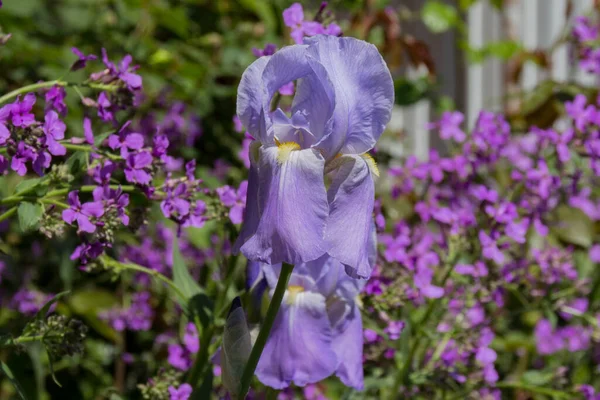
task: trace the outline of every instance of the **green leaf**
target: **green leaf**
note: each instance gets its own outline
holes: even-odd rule
[[[184,261],[180,251],[177,238],[175,238],[173,242],[173,280],[175,284],[181,291],[185,297],[184,299],[180,299],[182,303],[181,305],[187,308],[188,302],[191,298],[198,294],[203,293],[201,288],[191,275]]]
[[[118,341],[118,336],[115,330],[107,323],[98,317],[99,312],[110,308],[118,304],[118,300],[114,293],[104,290],[87,288],[74,293],[70,297],[68,305],[72,311],[83,319],[88,327],[97,332],[104,337],[114,342]]]
[[[403,78],[398,79],[394,82],[395,90],[395,103],[401,106],[409,106],[425,98],[429,95],[431,86],[429,79],[425,77],[414,79],[415,80],[410,80]]]
[[[27,232],[34,229],[43,215],[43,208],[40,204],[27,202],[24,202],[19,205],[18,210],[18,216],[20,227],[23,232]]]
[[[27,400],[27,397],[24,392],[23,389],[6,363],[0,361],[0,370],[10,381],[14,387],[18,394],[22,400]]]
[[[503,60],[507,60],[511,58],[516,54],[523,49],[521,44],[516,41],[512,40],[503,40],[499,41],[492,42],[487,45],[487,50],[490,54],[499,58]]]
[[[441,33],[446,31],[456,25],[459,21],[459,17],[456,9],[452,6],[440,2],[436,0],[429,0],[423,7],[421,11],[421,16],[426,26],[434,33]]]
[[[565,206],[561,206],[557,209],[558,223],[553,231],[560,239],[566,242],[587,248],[591,246],[594,233],[594,224],[587,215],[578,209]]]
[[[157,7],[152,10],[160,25],[170,30],[182,38],[186,38],[188,36],[189,26],[189,20],[184,7]]]
[[[536,386],[544,386],[551,382],[554,378],[554,372],[550,371],[529,370],[522,375],[521,379],[524,383]]]
[[[50,308],[53,304],[57,302],[63,297],[70,293],[69,291],[64,291],[57,294],[44,305],[38,312],[35,317],[35,319],[39,320],[45,318]]]
[[[16,186],[14,192],[16,194],[21,193],[29,189],[38,185],[42,180],[42,178],[34,178],[32,179],[27,179],[20,182]]]
[[[490,0],[491,4],[498,10],[502,10],[503,6],[504,0]]]
[[[477,3],[478,0],[460,0],[459,3],[461,10],[466,10],[476,3]]]
[[[67,159],[66,164],[71,174],[76,174],[82,170],[87,164],[87,161],[89,156],[87,152],[81,151],[76,151]]]

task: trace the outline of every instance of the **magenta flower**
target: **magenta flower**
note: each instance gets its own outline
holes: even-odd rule
[[[462,142],[466,139],[466,135],[464,131],[460,127],[460,126],[464,120],[464,115],[459,112],[453,112],[447,111],[442,114],[441,119],[437,122],[429,125],[430,129],[433,128],[438,128],[440,133],[440,137],[446,140],[453,139],[457,142]]]
[[[104,205],[100,202],[89,202],[82,205],[78,196],[79,191],[73,191],[68,194],[68,203],[70,207],[69,209],[63,210],[62,215],[63,220],[69,224],[71,224],[75,221],[77,221],[79,229],[84,232],[93,233],[96,229],[96,225],[89,220],[93,217],[98,218],[104,214]]]
[[[35,123],[35,117],[32,111],[33,106],[36,102],[36,98],[35,94],[29,93],[21,100],[18,96],[16,102],[12,104],[11,110],[12,120],[13,125],[17,127],[26,127],[31,125]]]
[[[45,100],[48,107],[55,109],[58,113],[62,115],[66,115],[67,109],[65,102],[66,94],[65,89],[61,86],[53,86],[50,90],[46,92],[45,96]]]
[[[170,385],[168,389],[170,397],[170,400],[188,400],[190,397],[192,393],[193,389],[191,385],[187,383],[183,383],[177,388],[171,386]]]
[[[8,120],[11,114],[12,104],[8,104],[0,108],[0,145],[5,145],[11,134],[9,129],[7,125]]]
[[[482,247],[482,254],[484,258],[493,260],[499,265],[503,264],[505,259],[504,255],[498,247],[496,241],[489,235],[485,231],[481,230],[479,233],[479,237],[480,243]]]
[[[71,70],[73,71],[85,68],[87,62],[89,61],[93,61],[97,59],[97,56],[93,55],[94,54],[86,55],[77,48],[75,47],[74,46],[71,50],[78,58],[78,60],[71,66]]]
[[[94,137],[93,133],[91,120],[89,118],[85,117],[83,121],[83,130],[84,134],[85,142],[91,145],[94,145]]]
[[[250,259],[273,264],[281,262],[296,264],[312,261],[327,253],[346,265],[355,276],[369,277],[372,267],[368,255],[368,244],[373,234],[374,183],[372,175],[378,173],[375,163],[368,153],[376,143],[390,117],[394,94],[390,73],[375,47],[357,39],[328,36],[319,36],[305,40],[306,45],[283,48],[271,56],[258,58],[244,73],[238,92],[237,113],[243,124],[257,141],[255,150],[251,149],[251,165],[248,183],[248,199],[241,233],[235,247]],[[290,119],[281,109],[270,112],[270,99],[283,84],[298,80]],[[332,177],[332,184],[327,191],[324,183],[325,173]],[[288,19],[298,17],[297,7]]]
[[[57,156],[61,156],[66,154],[66,148],[57,141],[64,139],[64,134],[67,126],[61,121],[55,111],[50,111],[45,116],[45,122],[43,128],[45,135],[45,144],[47,147],[50,154]]]
[[[142,77],[134,72],[136,68],[130,66],[132,59],[131,55],[126,55],[121,61],[118,66],[109,61],[106,51],[103,47],[102,52],[102,58],[103,62],[110,72],[112,76],[123,81],[129,90],[134,91],[142,88]]]
[[[243,215],[246,204],[246,199],[248,183],[247,181],[243,181],[240,185],[237,191],[229,186],[228,185],[217,189],[217,193],[222,204],[229,209],[229,218],[233,224],[240,224],[243,220]]]
[[[108,137],[108,145],[111,149],[115,150],[120,149],[120,153],[123,158],[127,158],[131,150],[140,150],[144,145],[144,138],[142,134],[138,133],[127,133],[125,132],[131,121],[126,122],[120,130],[119,129],[118,135],[113,134]],[[167,144],[168,147],[168,141]]]
[[[36,158],[36,156],[32,149],[22,141],[20,141],[17,146],[17,149],[11,160],[11,169],[17,173],[18,175],[23,176],[27,173],[27,168],[26,163],[29,161],[34,161]]]
[[[114,120],[114,108],[107,95],[105,92],[101,92],[98,97],[97,103],[98,107],[98,115],[103,121],[108,122]]]
[[[276,52],[277,48],[275,44],[269,43],[267,43],[263,49],[254,48],[252,49],[252,53],[257,57],[268,56],[272,55]],[[240,129],[235,131],[241,132],[241,126]]]
[[[124,172],[127,181],[131,183],[136,183],[142,185],[148,185],[152,179],[152,176],[149,171],[153,160],[152,156],[148,151],[143,151],[136,154],[132,153],[128,155]]]

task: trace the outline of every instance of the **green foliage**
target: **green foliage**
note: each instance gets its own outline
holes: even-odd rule
[[[34,229],[37,225],[41,218],[43,214],[44,210],[41,204],[35,203],[26,202],[22,202],[18,208],[18,216],[20,227],[23,232],[27,232]]]
[[[428,0],[423,7],[421,11],[421,17],[426,26],[434,33],[442,33],[456,26],[460,20],[457,10],[453,6],[445,4],[437,0]]]

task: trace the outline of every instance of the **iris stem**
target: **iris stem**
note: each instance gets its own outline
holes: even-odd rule
[[[243,373],[238,398],[241,400],[245,398],[250,386],[256,368],[281,305],[288,283],[290,277],[294,266],[283,262],[281,272],[264,321],[262,325],[255,343],[253,347]]]
[[[6,103],[8,101],[22,94],[33,92],[38,90],[55,86],[70,87],[87,87],[98,90],[114,91],[118,89],[118,87],[114,85],[101,84],[97,83],[80,83],[68,82],[60,80],[53,80],[51,81],[46,81],[24,86],[18,89],[12,91],[0,97],[0,104]]]

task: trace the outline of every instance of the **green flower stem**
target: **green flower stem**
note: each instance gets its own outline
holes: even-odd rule
[[[430,302],[426,311],[422,318],[414,325],[414,333],[417,335],[414,343],[402,368],[399,369],[392,390],[392,396],[396,396],[398,393],[401,385],[408,383],[409,374],[417,351],[421,346],[422,341],[425,341],[425,345],[429,344],[429,339],[426,335],[422,335],[420,331],[427,322],[433,313],[439,306],[441,299],[438,298]],[[446,271],[439,285],[443,287],[450,275],[453,269],[455,256],[450,253],[447,263]]]
[[[90,193],[98,186],[92,185],[82,185],[84,186],[58,189],[47,192],[44,197],[38,199],[42,202],[47,202],[51,197],[63,196],[74,190],[78,190],[83,193]],[[5,205],[17,203],[30,198],[25,195],[34,190],[36,186],[0,200],[0,205]],[[135,191],[135,186],[131,185],[109,185],[111,189],[120,189],[124,192],[131,192]],[[36,200],[36,198],[32,196],[31,200]]]
[[[70,206],[69,205],[64,203],[57,200],[51,199],[41,199],[40,202],[44,204],[47,204],[54,205],[61,208],[66,209],[70,208]]]
[[[209,366],[208,361],[210,353],[209,349],[215,330],[215,320],[221,317],[221,311],[224,307],[226,311],[229,307],[228,305],[224,306],[229,288],[233,284],[236,273],[236,268],[238,264],[238,255],[230,257],[227,273],[223,287],[216,300],[213,312],[213,323],[202,330],[202,336],[200,342],[200,350],[188,375],[186,381],[195,387],[202,384],[199,380],[206,368]],[[196,322],[197,328],[200,332],[201,327]]]
[[[122,160],[121,156],[102,151],[93,147],[89,145],[79,145],[66,142],[60,142],[67,150],[76,151],[80,151],[89,153],[92,152],[103,155],[111,160],[117,161]]]
[[[287,286],[290,277],[294,266],[283,262],[281,272],[264,321],[262,325],[255,343],[250,354],[248,362],[245,367],[241,380],[241,384],[238,398],[241,400],[245,398],[250,386],[256,368],[268,338],[274,322],[281,305]]]
[[[9,218],[14,215],[17,211],[18,207],[17,206],[13,206],[2,214],[0,216],[0,222],[1,222]]]
[[[531,385],[524,384],[517,382],[496,382],[496,387],[503,389],[511,389],[529,391],[527,392],[546,395],[556,399],[573,399],[576,395],[567,392],[549,388]]]
[[[40,89],[56,86],[69,87],[86,87],[98,90],[111,91],[115,91],[119,88],[114,85],[101,84],[97,83],[80,83],[68,82],[60,80],[52,80],[24,86],[18,89],[12,91],[0,97],[0,104],[5,103],[14,98],[20,95],[36,91]]]
[[[43,341],[45,336],[41,335],[37,335],[35,336],[22,336],[15,338],[11,338],[5,342],[0,347],[4,346],[6,347],[11,346],[15,346],[21,344],[34,342]]]
[[[117,269],[123,269],[135,271],[144,273],[152,277],[165,283],[172,289],[176,292],[178,296],[185,298],[185,295],[173,281],[157,271],[130,262],[126,263],[122,263],[107,256],[102,256],[101,259],[104,263]]]

